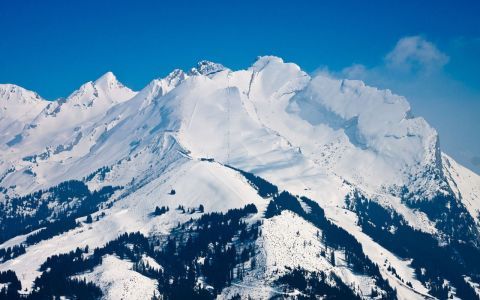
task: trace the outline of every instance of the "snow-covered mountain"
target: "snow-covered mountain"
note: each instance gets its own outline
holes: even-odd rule
[[[176,298],[300,298],[305,297],[414,299],[454,297],[464,299],[480,297],[480,177],[441,152],[438,134],[423,118],[413,116],[406,98],[368,86],[361,81],[343,80],[320,74],[312,77],[296,65],[271,56],[261,57],[247,70],[233,71],[217,63],[203,61],[187,72],[175,70],[166,77],[155,79],[137,93],[122,85],[110,71],[95,81],[86,83],[66,98],[50,102],[20,87],[8,84],[0,85],[0,271],[14,270],[15,274],[0,273],[0,282],[12,295],[21,283],[21,294],[35,299],[57,296],[116,299]]]

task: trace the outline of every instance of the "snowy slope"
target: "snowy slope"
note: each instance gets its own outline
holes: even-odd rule
[[[269,288],[270,284],[290,270],[299,267],[309,271],[321,271],[334,273],[341,278],[343,282],[350,286],[355,287],[363,297],[368,298],[375,283],[372,278],[352,272],[348,267],[344,257],[344,253],[337,251],[335,257],[335,265],[331,264],[330,257],[331,249],[321,242],[322,231],[291,212],[284,212],[280,215],[265,221],[262,227],[262,236],[258,242],[262,250],[256,258],[262,268],[249,272],[242,284],[234,285],[223,292],[226,298],[233,296],[237,293],[247,295],[252,290],[256,290],[261,297],[270,297],[283,292]],[[399,299],[423,299],[429,293],[415,278],[408,266],[408,262],[403,262],[383,248],[377,253],[373,253],[374,249],[369,250],[367,245],[367,254],[372,257],[379,257],[380,261],[387,261],[381,269],[384,275],[397,290]],[[386,270],[388,265],[393,266],[400,272],[400,276],[413,281],[415,289],[411,289],[397,279]],[[320,255],[321,251],[326,251],[326,257]]]
[[[281,294],[281,291],[268,289],[268,286],[281,276],[287,273],[287,268],[292,269],[296,267],[301,267],[309,271],[319,271],[332,272],[336,274],[347,284],[360,288],[362,294],[367,295],[371,292],[371,286],[376,284],[371,278],[352,273],[345,265],[341,253],[337,253],[335,266],[333,266],[329,260],[329,252],[326,258],[320,255],[321,251],[327,247],[321,243],[317,234],[321,235],[321,232],[317,233],[318,229],[307,222],[300,217],[290,212],[283,212],[280,216],[276,216],[270,220],[266,220],[262,226],[262,238],[258,241],[262,250],[256,259],[263,267],[249,273],[241,285],[235,285],[225,291],[225,297],[231,296],[238,292],[247,295],[249,291],[253,289],[258,291],[263,294],[262,297],[271,297],[278,293]],[[241,289],[246,287],[247,291]]]
[[[355,82],[335,80],[320,75],[312,79],[295,65],[274,57],[262,57],[248,71],[233,71],[203,61],[196,72],[190,71],[190,77],[177,70],[164,79],[153,81],[135,97],[135,93],[121,85],[110,72],[98,80],[84,85],[65,100],[51,103],[33,122],[34,126],[22,132],[22,141],[11,146],[7,159],[15,164],[20,171],[30,168],[39,178],[16,178],[3,185],[28,181],[36,182],[25,191],[19,187],[16,192],[21,194],[39,188],[43,181],[53,184],[49,174],[65,174],[66,168],[70,171],[94,153],[96,161],[112,163],[111,156],[97,144],[111,144],[126,141],[130,148],[142,145],[146,139],[151,140],[166,131],[178,132],[178,142],[196,157],[213,157],[223,162],[231,162],[246,169],[255,170],[267,164],[270,169],[287,167],[284,161],[291,161],[293,167],[307,169],[313,166],[324,172],[337,174],[344,179],[376,192],[397,191],[404,186],[429,198],[438,191],[441,184],[432,177],[442,172],[437,145],[437,134],[422,118],[410,118],[408,103],[402,98]],[[2,171],[10,169],[13,165],[5,163]],[[432,172],[432,176],[421,176],[423,172]],[[127,155],[114,155],[118,160]],[[155,125],[153,119],[163,120]]]
[[[30,288],[33,281],[40,273],[36,271],[49,256],[60,253],[65,253],[78,247],[84,248],[87,244],[91,248],[100,247],[122,233],[139,231],[144,234],[149,235],[167,234],[172,227],[176,226],[178,222],[187,222],[191,217],[197,218],[202,214],[185,214],[175,209],[181,204],[186,208],[196,208],[203,204],[206,212],[221,211],[244,206],[249,203],[253,203],[259,207],[266,206],[265,200],[258,196],[256,192],[244,179],[231,169],[222,167],[215,163],[180,159],[172,165],[172,169],[166,170],[161,175],[133,193],[115,202],[112,207],[98,212],[93,217],[105,215],[91,225],[85,224],[64,234],[28,247],[26,254],[0,265],[0,270],[12,269],[18,273],[24,287]],[[156,217],[151,216],[157,206],[168,206],[171,210],[162,216]],[[174,195],[168,195],[173,187],[178,192]]]
[[[91,272],[84,275],[76,276],[79,278],[98,283],[102,286],[108,287],[104,296],[104,299],[139,299],[149,299],[158,294],[155,281],[132,270],[133,263],[122,260],[114,256],[109,255],[103,258],[101,266],[97,267]]]
[[[452,189],[456,195],[462,202],[468,210],[471,215],[475,220],[478,226],[480,226],[480,176],[459,164],[446,154],[442,155],[444,171]]]
[[[0,84],[0,141],[3,152],[10,145],[20,140],[20,136],[17,136],[28,124],[34,118],[48,105],[47,101],[43,99],[37,94],[33,92],[12,84]]]
[[[286,63],[278,57],[267,56],[260,58],[246,70],[232,71],[217,63],[203,61],[189,71],[175,70],[164,78],[155,79],[137,93],[122,85],[111,72],[82,86],[65,99],[47,102],[34,93],[12,85],[0,85],[0,200],[8,206],[10,199],[54,186],[71,179],[81,180],[93,191],[109,186],[123,187],[99,211],[93,213],[94,223],[88,224],[81,217],[82,226],[27,247],[25,254],[0,264],[0,270],[14,269],[27,290],[31,288],[40,266],[49,256],[82,247],[100,247],[124,232],[138,231],[148,236],[168,235],[173,227],[201,214],[188,215],[174,209],[179,205],[194,209],[202,203],[206,212],[225,211],[252,203],[262,212],[270,200],[261,197],[242,175],[226,166],[231,166],[262,177],[284,190],[313,199],[323,208],[328,219],[351,234],[359,241],[368,257],[378,265],[382,275],[403,299],[428,297],[428,287],[418,279],[410,260],[401,259],[365,233],[357,223],[357,216],[345,206],[345,196],[357,190],[371,199],[401,215],[411,228],[440,237],[437,220],[430,219],[427,212],[409,206],[402,198],[407,191],[417,203],[433,201],[437,195],[457,197],[478,224],[480,209],[480,177],[461,166],[440,151],[437,132],[422,117],[413,117],[407,100],[388,91],[370,87],[359,81],[341,80],[321,74],[312,77],[292,63]],[[366,297],[371,290],[371,278],[353,273],[341,263],[343,257],[338,255],[339,265],[333,266],[317,252],[324,247],[315,237],[317,228],[293,213],[285,212],[263,223],[264,236],[256,243],[262,254],[258,259],[266,274],[253,273],[246,277],[244,287],[254,287],[260,295],[273,295],[269,284],[288,267],[302,266],[305,270],[334,272],[348,285],[354,286]],[[141,298],[147,294],[130,294],[136,287],[124,287],[131,279],[150,288],[140,291],[151,295],[156,288],[149,280],[134,272],[128,263],[108,256],[102,265],[85,277],[99,282],[109,299],[121,296],[112,292],[120,284],[125,296]],[[24,242],[27,237],[23,235],[4,242],[1,247],[6,248]],[[413,284],[409,287],[388,272],[387,266],[393,266],[404,280]],[[162,216],[151,216],[156,206],[168,206],[171,210]],[[224,296],[242,292],[242,283],[225,290]],[[115,273],[116,264],[125,277]],[[168,195],[173,188],[176,195]]]
[[[61,169],[66,168],[70,161],[76,157],[85,155],[92,143],[91,136],[87,136],[90,124],[104,115],[108,109],[133,97],[136,93],[121,84],[110,71],[95,81],[84,84],[67,98],[49,102],[42,100],[37,96],[33,98],[33,93],[29,92],[23,101],[23,106],[18,106],[5,111],[6,118],[22,120],[18,116],[22,110],[30,118],[24,118],[25,126],[6,144],[8,148],[0,162],[0,171],[5,177],[11,173],[10,178],[2,178],[2,185],[6,187],[14,185],[17,189],[10,192],[13,194],[22,194],[58,183],[59,181],[49,177],[62,176],[60,180],[65,179]],[[35,101],[34,109],[25,105],[29,102]]]

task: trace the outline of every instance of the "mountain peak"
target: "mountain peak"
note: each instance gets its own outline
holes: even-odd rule
[[[7,122],[2,124],[9,124],[13,126],[6,129],[0,129],[0,135],[12,137],[8,133],[14,132],[13,127],[18,129],[36,116],[49,102],[40,97],[37,93],[34,92],[13,84],[0,84],[0,125],[3,121]],[[12,120],[16,125],[10,122]]]
[[[205,60],[201,60],[203,61],[198,62],[196,67],[191,69],[189,73],[192,75],[204,75],[206,76],[211,75],[215,73],[220,72],[227,69],[223,66],[223,65],[209,61]]]
[[[45,100],[36,93],[14,84],[0,84],[0,97],[1,101],[7,101],[11,102],[15,101],[19,103],[23,103],[25,104],[30,103],[34,103],[39,102]]]
[[[113,73],[114,72],[108,71],[96,80],[95,81],[94,83],[95,85],[105,87],[110,89],[116,87],[123,87],[123,84],[121,84]]]
[[[281,64],[284,63],[283,59],[279,57],[271,55],[267,55],[269,56],[258,56],[257,59],[252,66],[252,68],[256,71],[258,71],[264,68],[269,64],[272,62],[279,63]]]
[[[188,76],[182,69],[176,69],[171,72],[164,78],[158,78],[153,80],[144,88],[138,93],[143,96],[143,100],[144,106],[149,105],[156,98],[165,95],[185,80]]]
[[[164,79],[169,83],[170,83],[178,81],[183,81],[187,76],[187,75],[183,70],[179,69],[175,69],[167,75]]]
[[[133,97],[136,93],[121,83],[110,70],[94,81],[90,81],[84,84],[77,90],[68,97],[66,102],[89,107],[93,105],[93,100],[98,98],[103,99],[101,102],[116,103],[125,101]]]

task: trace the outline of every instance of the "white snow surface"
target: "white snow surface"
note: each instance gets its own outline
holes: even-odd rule
[[[48,102],[36,94],[14,85],[0,85],[0,186],[7,191],[0,194],[0,200],[50,187],[69,179],[81,179],[104,166],[111,168],[104,178],[95,177],[87,183],[93,191],[107,185],[123,186],[123,195],[116,195],[114,206],[105,210],[106,216],[97,221],[27,248],[26,254],[0,265],[0,270],[14,269],[19,275],[23,286],[30,288],[40,265],[48,256],[85,246],[99,247],[123,232],[139,231],[145,234],[166,234],[174,226],[191,218],[173,209],[181,204],[189,208],[204,204],[206,211],[223,211],[253,203],[260,208],[267,204],[237,172],[223,166],[227,164],[254,173],[295,194],[304,195],[318,202],[330,219],[354,235],[364,247],[366,252],[406,300],[419,296],[387,274],[383,265],[386,258],[406,281],[411,281],[416,292],[423,294],[427,291],[414,277],[412,268],[363,234],[355,223],[356,216],[343,208],[345,196],[354,189],[360,190],[383,205],[394,208],[415,228],[434,233],[434,224],[424,215],[410,209],[400,202],[400,188],[405,187],[423,201],[427,201],[439,193],[447,193],[450,187],[477,220],[480,207],[480,178],[440,152],[437,133],[423,118],[413,117],[407,100],[390,92],[370,87],[359,81],[341,80],[320,74],[312,77],[292,63],[286,63],[278,57],[266,56],[260,58],[247,70],[232,71],[219,64],[203,61],[187,73],[177,69],[164,78],[155,79],[139,92],[132,91],[119,82],[110,71],[95,81],[86,83],[65,99]],[[313,254],[321,245],[314,239],[312,226],[297,216],[285,213],[264,223],[267,234],[261,245],[265,250],[265,266],[270,274],[282,271],[282,266],[299,264],[311,270],[331,270],[366,293],[370,280],[350,273],[347,268],[330,266],[324,259]],[[149,214],[162,205],[170,206],[170,212],[153,219]],[[96,276],[106,276],[105,285],[109,279],[109,267],[102,265]],[[296,231],[313,245],[305,248],[296,239]],[[20,236],[2,244],[13,245],[24,240]],[[215,162],[200,161],[211,157]],[[167,195],[174,188],[177,195]]]
[[[262,298],[268,298],[276,294],[281,294],[283,292],[270,288],[271,284],[282,275],[297,267],[313,272],[323,271],[327,273],[335,273],[346,284],[356,290],[362,298],[368,298],[375,283],[374,279],[366,276],[353,273],[347,266],[343,251],[335,251],[335,266],[331,265],[330,258],[331,249],[327,249],[321,241],[322,231],[292,212],[284,211],[279,215],[270,219],[266,219],[261,227],[262,235],[257,242],[261,252],[256,256],[257,262],[261,267],[248,272],[241,284],[234,284],[223,291],[222,298],[228,298],[238,293],[246,298],[253,295]],[[366,255],[379,265],[381,273],[397,291],[399,299],[424,299],[429,296],[426,288],[416,279],[413,270],[409,267],[410,262],[401,260],[387,250],[377,244],[370,238],[361,232],[360,228],[351,223],[346,229],[354,235],[363,246]],[[397,279],[392,273],[387,270],[388,266],[394,267],[401,278],[412,283],[413,288],[409,288],[406,284]],[[326,257],[320,255],[322,250],[326,251]]]
[[[1,185],[5,187],[16,186],[8,191],[10,195],[23,194],[55,184],[67,177],[80,178],[100,167],[116,163],[120,160],[133,156],[146,147],[161,144],[160,139],[168,134],[195,157],[212,157],[219,161],[261,173],[264,168],[269,171],[288,168],[296,170],[297,175],[313,168],[319,173],[342,178],[365,189],[383,193],[397,190],[404,186],[428,199],[444,187],[432,176],[419,176],[426,172],[442,173],[437,133],[421,118],[412,118],[408,103],[404,98],[385,91],[366,86],[362,82],[336,79],[321,75],[312,78],[295,64],[287,63],[276,57],[260,57],[249,70],[231,71],[218,64],[203,61],[189,76],[178,69],[163,79],[156,79],[137,94],[118,82],[112,73],[107,73],[95,81],[86,83],[65,99],[47,103],[16,86],[11,89],[23,92],[10,92],[6,95],[15,95],[15,103],[38,102],[45,106],[19,133],[9,134],[10,144],[2,144],[2,158],[0,162]],[[21,112],[29,109],[10,109],[6,108],[3,113],[13,119]],[[8,123],[0,132],[7,132]],[[13,102],[2,98],[2,103]]]
[[[181,212],[175,209],[181,204],[186,208],[198,208],[201,203],[205,206],[205,212],[218,211],[224,212],[230,209],[244,206],[252,202],[259,207],[266,206],[266,200],[258,196],[256,192],[237,172],[214,163],[187,160],[178,162],[174,170],[166,171],[163,175],[140,188],[135,192],[114,203],[113,207],[104,211],[106,215],[91,224],[85,224],[66,233],[41,242],[27,248],[27,253],[0,265],[0,270],[12,269],[16,272],[24,287],[30,289],[35,278],[40,275],[39,266],[51,255],[68,252],[78,247],[84,248],[87,244],[91,249],[102,246],[125,232],[134,232],[138,231],[146,235],[155,235],[168,234],[171,228],[190,219],[200,217],[200,213],[190,214]],[[156,218],[151,215],[156,206],[168,206],[170,211]],[[176,195],[168,195],[172,186],[176,191]],[[92,216],[94,221],[101,211]]]
[[[12,84],[0,84],[0,149],[6,150],[6,144],[15,140],[16,135],[20,133],[28,124],[34,118],[48,105],[47,101],[43,99],[37,94],[33,92]]]
[[[281,215],[265,220],[261,227],[262,235],[258,241],[259,247],[262,251],[256,258],[258,264],[262,267],[247,272],[245,280],[239,285],[234,285],[223,292],[224,299],[237,293],[247,296],[257,296],[261,293],[261,298],[267,298],[281,292],[268,288],[274,281],[294,268],[299,267],[312,272],[324,271],[327,275],[332,272],[339,276],[347,285],[358,288],[361,294],[370,295],[371,287],[375,285],[375,281],[367,276],[363,276],[352,273],[346,266],[342,252],[336,250],[336,266],[332,265],[329,260],[330,252],[324,257],[320,255],[321,250],[325,250],[325,245],[320,241],[321,233],[316,227],[294,213],[284,210]]]
[[[459,164],[446,154],[442,154],[444,171],[452,189],[456,195],[458,199],[460,199],[476,222],[477,226],[480,226],[480,176],[477,174]]]
[[[74,276],[80,279],[85,279],[86,281],[95,283],[103,287],[103,299],[136,300],[150,299],[155,295],[159,295],[156,281],[140,274],[132,270],[133,263],[119,258],[112,255],[107,255],[102,258],[102,264],[96,267],[92,272],[82,275]]]

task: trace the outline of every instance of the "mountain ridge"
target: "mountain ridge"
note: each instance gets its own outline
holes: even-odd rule
[[[11,218],[30,223],[32,231],[1,241],[0,250],[23,244],[27,252],[0,263],[0,270],[13,269],[29,292],[34,291],[36,277],[47,276],[40,264],[53,256],[87,246],[101,248],[122,234],[137,231],[158,245],[188,229],[176,227],[178,221],[194,231],[197,225],[187,225],[217,212],[236,215],[233,211],[253,203],[259,212],[241,217],[252,226],[259,220],[267,236],[249,241],[261,266],[268,271],[262,280],[249,255],[248,262],[251,270],[237,278],[236,285],[214,292],[221,297],[247,295],[249,285],[256,284],[261,295],[274,295],[279,280],[285,280],[297,263],[305,269],[297,272],[333,272],[360,298],[376,293],[392,298],[392,288],[400,299],[437,297],[446,290],[448,295],[470,295],[468,285],[459,274],[467,276],[473,285],[479,280],[477,270],[463,267],[448,275],[442,268],[438,276],[451,283],[446,287],[435,280],[427,257],[411,248],[403,250],[394,243],[387,243],[395,233],[414,236],[437,252],[457,253],[460,267],[472,259],[467,253],[476,253],[479,239],[479,176],[466,170],[441,151],[437,132],[423,118],[413,117],[407,100],[390,92],[367,86],[362,81],[343,80],[320,74],[311,76],[292,63],[286,63],[279,57],[260,57],[249,69],[233,71],[219,64],[204,61],[187,73],[177,69],[164,78],[155,79],[137,93],[122,85],[110,71],[93,82],[87,82],[65,99],[49,103],[34,117],[21,124],[8,118],[0,121],[1,143],[0,180],[3,220]],[[28,244],[27,237],[43,227],[56,229],[63,216],[72,216],[77,223],[34,244]],[[110,263],[95,266],[95,276],[102,278],[115,271]],[[319,239],[319,231],[343,234],[346,240]],[[283,235],[275,233],[290,222],[297,225]],[[261,192],[263,185],[273,185],[279,194]],[[297,258],[290,260],[284,257],[290,246]],[[326,255],[338,255],[338,260],[318,255],[324,246]],[[359,272],[357,258],[370,267]],[[82,191],[82,195],[64,191],[78,186]],[[89,196],[94,199],[91,205],[81,205]],[[472,247],[465,250],[459,240]],[[143,255],[157,255],[144,249]],[[313,273],[304,276],[331,276]],[[100,287],[109,295],[107,285]],[[307,261],[316,265],[309,270]],[[74,276],[92,276],[80,272]],[[158,207],[170,207],[168,212]],[[373,293],[371,285],[379,289]]]

